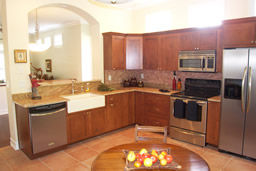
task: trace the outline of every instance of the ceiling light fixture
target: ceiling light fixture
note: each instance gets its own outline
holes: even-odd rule
[[[133,0],[94,0],[96,1],[107,4],[114,4],[112,5],[119,4],[127,3]]]
[[[44,44],[40,41],[39,40],[39,29],[40,27],[38,23],[37,16],[37,8],[36,10],[36,19],[35,28],[36,42],[34,43],[30,43],[29,46],[29,50],[32,51],[36,51],[38,52],[47,50],[50,46],[46,44]]]

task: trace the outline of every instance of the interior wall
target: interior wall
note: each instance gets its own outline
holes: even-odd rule
[[[178,0],[174,1],[171,1],[163,3],[158,5],[154,5],[153,7],[142,9],[140,9],[133,11],[133,18],[132,31],[130,32],[137,33],[145,33],[145,19],[148,14],[161,11],[164,10],[169,11],[171,14],[171,20],[172,26],[167,30],[172,30],[176,29],[187,28],[189,27],[188,22],[188,11],[191,6],[209,1],[209,2],[216,1],[214,0]],[[254,4],[254,0],[223,0],[224,4],[224,20],[227,19],[232,19],[253,16],[255,8],[253,4]],[[218,13],[218,11],[215,12]]]
[[[51,37],[52,41],[51,47],[45,51],[41,52],[30,52],[30,58],[33,65],[38,68],[42,68],[44,74],[48,74],[49,76],[53,75],[54,79],[70,79],[75,78],[82,81],[81,50],[82,46],[81,45],[81,24],[76,24],[78,25],[67,26],[61,29],[40,33],[40,38],[44,39],[46,37]],[[54,35],[58,34],[62,34],[63,46],[54,46]],[[46,68],[45,61],[47,59],[52,59],[52,72],[46,72]]]
[[[1,86],[0,84],[0,97],[1,95],[0,102],[0,115],[7,114],[8,114],[8,111],[7,98],[6,86]]]

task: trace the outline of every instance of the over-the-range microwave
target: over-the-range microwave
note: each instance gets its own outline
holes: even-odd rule
[[[206,51],[180,51],[179,54],[178,67],[179,71],[187,71],[206,72],[215,72],[216,70],[216,54],[215,50],[208,50]]]

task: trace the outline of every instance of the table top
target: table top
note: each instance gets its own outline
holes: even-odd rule
[[[177,169],[175,170],[190,171],[195,170],[206,171],[211,170],[206,162],[206,161],[197,154],[185,148],[171,144],[157,143],[142,142],[136,143],[135,141],[135,143],[119,145],[109,149],[99,154],[92,164],[91,169],[93,171],[124,171],[125,165],[126,164],[125,159],[125,155],[122,150],[124,149],[127,150],[131,150],[136,151],[145,148],[148,150],[153,150],[151,149],[159,150],[169,148],[171,148],[171,154],[173,157],[175,162],[176,162],[183,167],[181,169]],[[146,171],[153,170],[157,171],[164,170],[168,170],[166,169],[139,169],[139,171],[145,170]]]

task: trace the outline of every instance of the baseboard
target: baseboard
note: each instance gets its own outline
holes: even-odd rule
[[[17,142],[10,137],[10,142],[11,148],[12,146],[15,150],[19,150],[19,146],[18,142]]]

